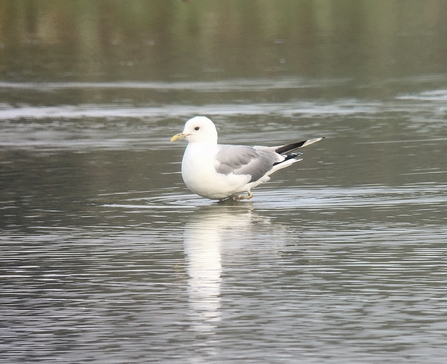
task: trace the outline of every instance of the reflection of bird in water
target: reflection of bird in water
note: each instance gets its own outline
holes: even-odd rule
[[[188,286],[189,300],[193,315],[197,317],[194,320],[196,329],[200,331],[211,331],[220,319],[220,298],[222,263],[221,253],[223,244],[235,237],[234,232],[238,232],[238,239],[242,239],[247,236],[247,232],[250,230],[251,216],[250,210],[246,208],[241,209],[216,209],[212,211],[207,208],[205,213],[198,213],[193,215],[191,221],[185,226],[184,237],[184,249],[187,256],[189,277]],[[208,206],[211,208],[223,206]]]
[[[218,135],[214,124],[209,118],[198,116],[186,121],[183,132],[172,137],[171,142],[183,138],[189,142],[184,154],[182,164],[182,176],[185,183],[191,191],[203,197],[221,200],[231,198],[235,200],[250,199],[253,195],[251,189],[269,180],[269,176],[278,170],[289,166],[301,160],[296,158],[301,154],[292,151],[309,145],[324,139],[320,138],[311,139],[276,147],[229,145],[221,145],[217,143]],[[248,195],[242,195],[245,191]]]
[[[232,277],[242,284],[248,280],[242,272],[261,270],[258,263],[263,261],[266,265],[275,264],[281,259],[289,241],[296,242],[296,231],[289,226],[273,221],[268,217],[260,215],[254,212],[250,203],[241,204],[230,201],[230,204],[213,204],[199,208],[192,213],[189,220],[184,229],[184,249],[186,257],[188,277],[188,292],[192,323],[194,329],[200,332],[213,332],[221,319],[221,302],[222,272],[226,272],[225,277]]]

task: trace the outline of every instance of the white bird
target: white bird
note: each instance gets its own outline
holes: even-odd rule
[[[295,159],[302,153],[293,153],[294,150],[310,145],[323,139],[322,137],[274,147],[234,145],[218,145],[218,134],[214,123],[205,116],[196,116],[186,122],[183,132],[175,135],[171,138],[172,142],[181,139],[186,139],[188,144],[183,157],[181,170],[183,179],[187,187],[193,192],[205,198],[223,200],[231,198],[235,200],[248,199],[253,197],[251,189],[269,180],[271,174],[302,159]]]

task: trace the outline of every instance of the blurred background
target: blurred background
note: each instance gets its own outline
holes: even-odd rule
[[[132,0],[123,4],[120,0],[96,1],[4,0],[0,5],[1,77],[3,81],[86,81],[90,82],[131,81],[205,81],[240,78],[306,77],[313,78],[347,78],[366,83],[383,79],[445,73],[446,45],[445,47],[447,4],[438,0],[418,1],[392,0],[366,1],[342,0],[335,2],[327,0],[303,1],[284,0],[279,3],[259,0],[238,1],[234,0],[216,1]]]

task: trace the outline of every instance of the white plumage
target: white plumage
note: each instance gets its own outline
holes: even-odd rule
[[[197,116],[187,121],[182,133],[174,135],[171,141],[185,138],[188,142],[182,161],[182,176],[185,183],[192,192],[206,198],[222,200],[230,198],[237,200],[248,199],[253,196],[251,189],[269,180],[271,174],[300,160],[295,158],[300,154],[291,151],[317,142],[324,138],[318,138],[285,145],[277,147],[230,145],[218,145],[218,135],[214,123],[205,116]]]

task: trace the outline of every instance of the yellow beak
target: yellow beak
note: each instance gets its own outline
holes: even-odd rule
[[[171,138],[171,142],[173,142],[177,140],[182,139],[188,136],[188,134],[180,133],[175,135]]]

